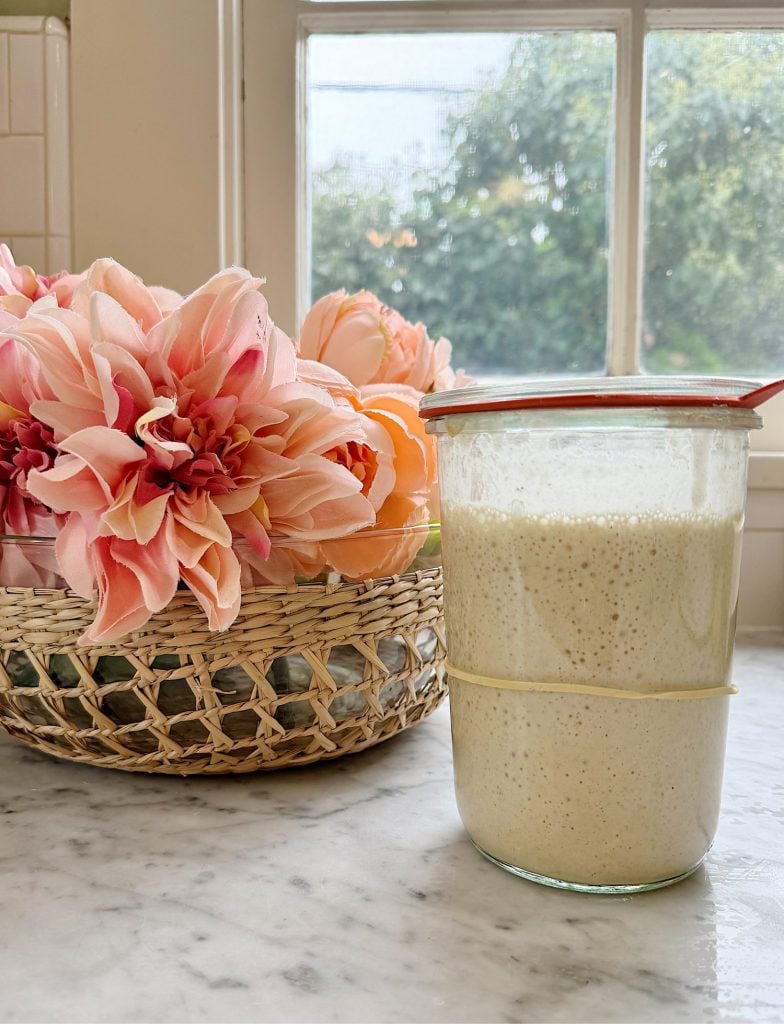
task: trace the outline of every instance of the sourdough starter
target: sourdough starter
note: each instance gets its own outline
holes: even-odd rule
[[[450,662],[458,669],[496,678],[650,691],[722,686],[728,682],[734,630],[741,522],[727,519],[617,516],[582,519],[529,518],[478,508],[448,506],[444,516],[446,611]],[[551,878],[590,885],[633,885],[673,878],[695,866],[708,851],[717,825],[729,697],[677,701],[621,699],[581,693],[526,692],[490,688],[452,678],[450,688],[456,787],[460,815],[476,844],[501,861]]]

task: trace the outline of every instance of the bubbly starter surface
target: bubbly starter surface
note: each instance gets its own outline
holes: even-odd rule
[[[742,523],[727,519],[615,517],[580,519],[529,518],[474,508],[449,506],[444,517],[446,611],[450,662],[464,671],[503,679],[654,691],[722,686],[729,681]],[[618,699],[581,693],[518,692],[450,679],[450,691],[457,798],[464,824],[477,844],[506,863],[553,878],[591,885],[638,884],[672,878],[698,863],[711,844],[718,818],[729,697],[674,701]]]

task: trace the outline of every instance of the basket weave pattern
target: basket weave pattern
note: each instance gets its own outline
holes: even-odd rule
[[[32,747],[74,761],[126,770],[179,774],[243,772],[306,764],[360,750],[383,741],[428,715],[446,695],[442,576],[439,567],[380,580],[246,590],[238,619],[224,634],[209,633],[203,613],[190,593],[183,591],[141,630],[108,646],[79,647],[77,639],[93,618],[94,605],[67,591],[0,587],[0,725]]]

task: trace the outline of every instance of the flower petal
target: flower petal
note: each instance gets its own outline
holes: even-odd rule
[[[94,343],[107,342],[126,350],[139,359],[143,359],[146,351],[145,336],[141,330],[137,321],[124,309],[122,305],[109,295],[96,291],[89,298],[89,321],[91,333]]]
[[[161,310],[153,297],[140,278],[122,265],[109,258],[97,260],[90,266],[74,289],[70,307],[85,317],[89,316],[92,297],[96,293],[103,293],[115,300],[138,324],[146,335],[162,318]]]
[[[138,475],[133,475],[123,484],[114,502],[101,517],[102,523],[109,528],[113,536],[142,544],[149,543],[158,534],[163,522],[171,493],[166,491],[151,500],[139,504],[135,501]]]
[[[74,405],[70,405],[58,400],[33,401],[30,406],[30,412],[35,417],[52,428],[56,437],[64,438],[89,427],[106,425],[106,414],[104,409],[87,409]]]
[[[60,446],[63,452],[78,456],[92,471],[96,479],[104,490],[109,505],[113,500],[119,485],[124,478],[130,466],[147,458],[145,450],[124,433],[107,427],[95,426],[79,431],[61,442]]]
[[[317,361],[306,359],[297,359],[297,375],[299,380],[325,389],[335,398],[344,398],[353,404],[359,400],[359,392],[356,386],[345,376],[333,368]]]
[[[255,553],[264,558],[269,557],[271,545],[269,534],[257,515],[251,509],[226,516],[226,520],[232,531],[236,535],[244,537]]]
[[[382,329],[382,323],[375,311],[370,309],[358,309],[353,314],[341,316],[330,336],[326,339],[321,348],[321,360],[340,372],[357,386],[369,383],[378,374],[387,350],[387,339]]]
[[[343,576],[352,580],[375,578],[403,573],[408,569],[427,539],[427,531],[420,532],[389,528],[364,531],[332,541],[325,541],[322,545],[323,551],[332,567]],[[397,525],[401,527],[420,525],[427,521],[426,508],[423,514],[410,514]]]
[[[182,567],[181,572],[182,578],[206,613],[210,630],[225,631],[236,618],[241,605],[240,566],[239,561],[232,550],[218,545],[211,545],[197,564],[190,568]]]
[[[180,293],[168,288],[161,286],[148,286],[148,291],[154,299],[160,310],[165,315],[173,310],[183,301],[183,297]]]
[[[317,455],[309,454],[298,458],[296,472],[288,477],[271,481],[264,486],[263,495],[267,505],[273,530],[288,536],[306,540],[319,540],[343,535],[373,524],[375,520],[375,513],[371,504],[361,492],[361,484],[346,468]]]
[[[93,597],[96,578],[90,553],[89,542],[90,538],[84,519],[77,514],[71,514],[57,537],[55,545],[56,557],[63,576],[71,589],[81,597],[88,600]]]
[[[27,475],[27,491],[42,503],[57,512],[96,512],[104,508],[111,499],[111,492],[102,482],[97,480],[92,470],[86,466],[82,459],[72,455],[64,455],[57,458],[53,467],[46,471],[32,470]]]
[[[115,562],[130,569],[138,580],[145,606],[153,613],[161,610],[168,605],[176,592],[179,578],[179,568],[176,559],[168,548],[164,531],[160,530],[156,537],[145,544],[115,538],[111,538],[110,549]]]
[[[126,566],[116,561],[111,553],[110,538],[96,538],[91,545],[90,554],[94,566],[98,589],[98,607],[94,621],[80,638],[81,644],[99,644],[111,642],[141,627],[149,620],[151,613],[145,602],[142,588],[138,576]]]
[[[38,363],[34,355],[19,342],[12,338],[0,339],[0,401],[12,406],[24,413],[29,410],[30,402],[49,393],[42,380]]]
[[[231,531],[224,517],[207,495],[203,493],[190,501],[181,493],[175,495],[170,505],[166,523],[168,543],[172,551],[182,567],[194,568],[213,544],[228,548],[231,544]]]
[[[64,403],[88,409],[103,409],[100,397],[84,361],[89,359],[91,340],[87,321],[69,310],[57,309],[47,309],[39,313],[31,312],[7,333],[28,347],[37,358],[42,374],[54,395]]]
[[[299,350],[302,357],[307,360],[321,361],[323,343],[331,334],[342,306],[347,297],[346,290],[341,290],[322,296],[311,308],[304,319],[300,333]]]

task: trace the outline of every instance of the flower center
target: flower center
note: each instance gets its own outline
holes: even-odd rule
[[[41,504],[26,491],[26,483],[28,474],[31,469],[46,470],[52,466],[58,453],[55,445],[51,428],[34,419],[22,418],[7,422],[5,428],[0,434],[0,484],[8,485],[14,483],[31,502]]]
[[[367,496],[376,474],[377,466],[377,456],[373,449],[363,442],[349,441],[330,450],[325,456],[329,460],[349,470],[362,484],[362,493]]]
[[[215,495],[225,494],[238,488],[236,478],[242,474],[244,454],[251,436],[242,424],[232,424],[222,432],[217,431],[211,417],[200,417],[193,420],[187,417],[173,416],[154,423],[151,432],[162,447],[157,450],[151,445],[146,445],[150,458],[142,473],[143,485],[143,501],[155,496],[155,492],[177,490],[188,492],[200,491]],[[190,451],[185,451],[179,446],[185,444]],[[170,441],[175,443],[166,451]],[[167,456],[171,452],[171,465]]]

